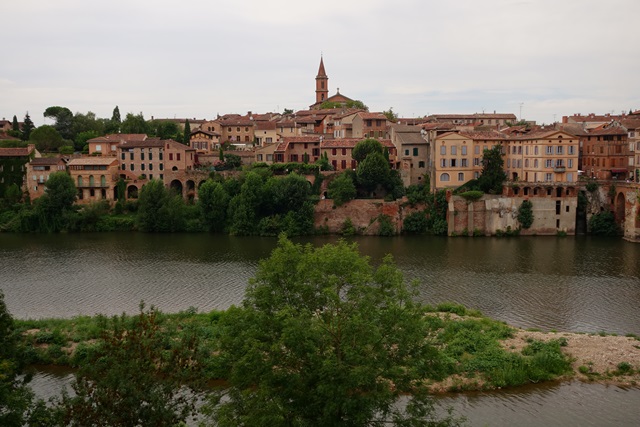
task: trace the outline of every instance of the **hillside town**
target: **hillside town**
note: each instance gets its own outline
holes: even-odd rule
[[[304,163],[313,164],[325,158],[334,173],[357,169],[358,163],[351,154],[357,143],[368,138],[377,139],[386,150],[390,167],[398,172],[405,187],[427,184],[431,191],[453,190],[480,176],[483,168],[483,152],[496,146],[501,146],[506,177],[503,193],[505,197],[553,196],[556,215],[536,231],[540,234],[575,233],[575,200],[581,187],[590,181],[619,184],[636,192],[640,176],[640,110],[617,114],[575,114],[550,125],[539,125],[510,113],[433,114],[422,117],[397,117],[392,110],[371,113],[362,101],[351,98],[337,90],[331,95],[328,77],[322,57],[315,80],[315,92],[308,109],[297,111],[216,115],[214,119],[151,119],[156,121],[173,122],[185,136],[183,142],[140,133],[111,133],[87,139],[84,151],[65,154],[42,152],[29,140],[26,147],[0,147],[0,195],[13,183],[17,183],[32,202],[43,195],[48,176],[55,171],[68,171],[77,186],[77,203],[84,204],[102,200],[115,201],[117,181],[125,180],[127,197],[135,199],[143,186],[156,178],[186,198],[197,199],[199,187],[211,171],[219,170],[226,154],[238,159],[242,165]],[[618,222],[623,226],[627,217],[634,218],[636,199],[625,192],[618,203],[614,194],[607,208],[616,213]],[[0,120],[0,141],[20,140],[9,135],[16,127],[15,120]],[[450,220],[450,234],[478,228],[452,225]],[[627,236],[634,240],[638,226],[635,219]]]

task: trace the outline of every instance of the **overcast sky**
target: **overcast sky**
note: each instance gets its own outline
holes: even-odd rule
[[[23,119],[26,110],[37,125],[44,124],[43,113],[48,106],[61,105],[77,112],[93,111],[100,117],[109,117],[117,104],[122,114],[143,112],[145,118],[180,117],[215,119],[216,114],[277,111],[305,109],[315,101],[315,78],[322,52],[329,80],[330,96],[339,88],[342,94],[364,102],[373,112],[392,108],[402,117],[452,113],[503,112],[546,123],[574,113],[617,113],[640,109],[640,46],[637,41],[640,0],[394,0],[225,0],[144,1],[140,0],[17,0],[3,2],[0,36],[4,46],[0,67],[0,117]]]

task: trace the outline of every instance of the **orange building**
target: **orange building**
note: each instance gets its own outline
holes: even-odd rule
[[[66,170],[66,161],[60,157],[42,157],[32,159],[26,166],[26,179],[25,183],[29,196],[32,201],[43,195],[45,191],[45,184],[49,178],[50,174],[52,173]]]
[[[83,157],[70,160],[68,164],[69,174],[73,179],[78,191],[78,198],[77,203],[83,204],[103,200],[113,201],[116,197],[115,192],[116,184],[119,178],[118,171],[118,159],[115,157]]]

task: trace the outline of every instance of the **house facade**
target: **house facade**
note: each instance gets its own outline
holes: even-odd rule
[[[62,172],[66,171],[66,160],[60,157],[41,157],[32,159],[26,166],[26,173],[25,186],[30,198],[32,201],[42,196],[45,192],[45,185],[51,173],[63,171]]]
[[[116,196],[115,192],[117,181],[119,180],[118,159],[115,157],[103,157],[94,156],[73,159],[68,162],[68,171],[74,182],[78,192],[77,203],[84,204],[104,200],[111,201],[115,200]]]

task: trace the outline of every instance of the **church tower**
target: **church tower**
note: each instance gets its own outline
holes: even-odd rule
[[[323,62],[323,59],[321,55],[321,60],[320,62],[318,74],[316,77],[316,103],[321,103],[325,101],[328,97],[328,77],[326,74]]]

